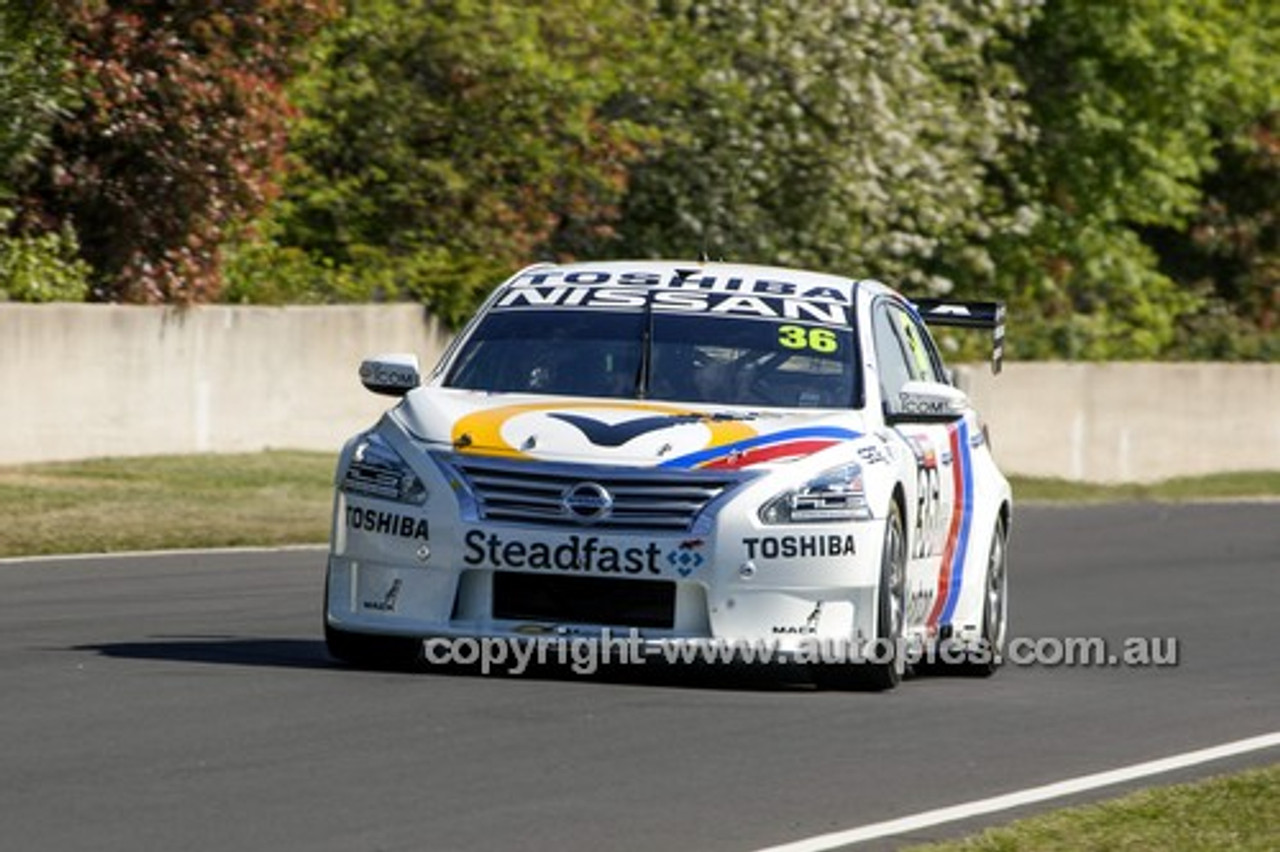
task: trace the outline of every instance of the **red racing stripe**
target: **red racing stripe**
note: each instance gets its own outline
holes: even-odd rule
[[[755,447],[704,463],[700,467],[710,469],[734,469],[776,460],[810,455],[840,442],[832,440],[794,440],[771,445]]]
[[[949,596],[955,550],[964,511],[963,467],[964,459],[960,450],[957,427],[953,425],[948,427],[953,475],[953,509],[940,566],[937,591],[934,603],[925,626],[932,632],[935,628]]]

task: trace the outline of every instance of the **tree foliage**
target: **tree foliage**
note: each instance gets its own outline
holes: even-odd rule
[[[273,0],[0,0],[0,274],[9,269],[11,298],[52,298],[84,292],[85,260],[92,264],[97,298],[167,301],[315,302],[415,298],[451,322],[464,318],[490,286],[526,262],[543,259],[704,254],[880,277],[911,292],[1004,297],[1011,306],[1010,354],[1020,358],[1279,357],[1277,73],[1280,8],[1268,0],[644,0],[344,0]]]
[[[883,278],[925,293],[950,291],[958,274],[986,276],[992,265],[983,245],[993,228],[1017,228],[1017,207],[1004,201],[992,180],[1010,144],[1028,135],[1016,79],[1007,60],[1009,41],[1026,27],[1030,16],[1018,2],[958,3],[942,0],[906,3],[854,0],[816,4],[799,0],[693,0],[680,9],[700,73],[680,103],[654,119],[670,130],[671,144],[639,171],[627,201],[626,250],[646,254],[706,252],[738,259],[786,263]]]
[[[0,4],[0,300],[34,301],[83,300],[88,288],[88,266],[81,260],[74,232],[67,227],[43,233],[25,233],[15,229],[19,197],[48,144],[55,123],[75,94],[64,78],[68,56],[55,15],[47,4],[21,5]]]
[[[1153,230],[1178,235],[1173,244],[1189,245],[1206,184],[1222,164],[1222,150],[1275,107],[1276,6],[1266,0],[1114,0],[1057,0],[1047,4],[1018,48],[1019,75],[1026,83],[1037,137],[1018,155],[1018,177],[1033,190],[1037,223],[1026,238],[998,239],[993,246],[1000,272],[999,285],[1021,315],[1033,321],[1028,334],[1015,334],[1014,352],[1024,357],[1156,357],[1176,351],[1180,329],[1194,324],[1207,308],[1204,290],[1192,286],[1169,254],[1171,242],[1152,240]]]
[[[663,86],[651,44],[660,43],[660,24],[642,4],[620,4],[599,0],[571,0],[550,4],[527,0],[356,0],[349,15],[324,41],[321,69],[297,89],[306,117],[295,138],[300,167],[273,219],[269,243],[252,248],[237,273],[245,277],[284,258],[299,272],[309,263],[331,293],[352,286],[382,297],[411,294],[428,300],[436,311],[455,320],[473,308],[477,296],[514,268],[540,256],[570,256],[595,250],[611,239],[631,165],[655,137],[628,117],[627,96],[644,85]]]
[[[47,6],[36,4],[30,6],[5,2],[0,4],[0,201],[13,199],[24,172],[35,165],[42,150],[47,146],[52,125],[73,93],[63,80],[66,64],[66,51],[55,17]]]
[[[70,77],[80,101],[55,123],[44,169],[27,213],[28,225],[69,223],[78,233],[82,254],[95,270],[96,298],[131,301],[205,301],[220,288],[219,250],[229,228],[259,212],[272,197],[282,169],[289,107],[280,85],[295,65],[297,48],[329,15],[331,0],[58,0],[71,62]]]

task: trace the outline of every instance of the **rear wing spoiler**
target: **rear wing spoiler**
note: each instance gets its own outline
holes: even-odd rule
[[[1002,368],[1005,327],[1005,307],[1003,302],[985,302],[936,299],[914,299],[914,307],[927,325],[992,330],[992,372],[998,374]]]

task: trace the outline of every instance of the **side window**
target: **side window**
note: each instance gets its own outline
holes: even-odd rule
[[[873,332],[882,391],[886,399],[896,398],[903,385],[914,377],[897,327],[888,304],[881,301],[876,307],[873,317]]]
[[[906,311],[895,305],[891,305],[887,308],[893,317],[908,357],[911,379],[947,383],[945,376],[941,368],[941,362],[931,338],[916,318]]]

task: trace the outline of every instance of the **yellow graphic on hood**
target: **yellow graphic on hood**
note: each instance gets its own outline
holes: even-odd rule
[[[678,406],[639,402],[596,402],[568,403],[560,402],[526,403],[499,407],[473,412],[460,418],[453,426],[451,440],[455,448],[468,453],[531,458],[530,448],[513,446],[502,434],[504,425],[517,416],[535,412],[546,412],[552,417],[572,426],[582,433],[591,445],[605,451],[618,448],[632,439],[668,428],[695,423],[707,429],[707,440],[698,449],[709,449],[754,437],[759,432],[740,418],[722,417]],[[592,411],[635,411],[639,417],[618,421],[603,421],[589,416]]]

